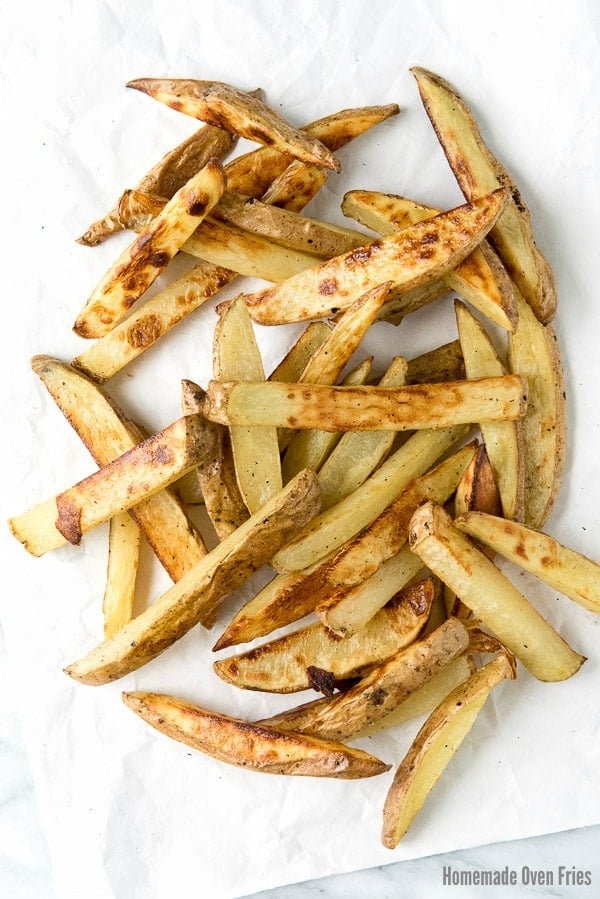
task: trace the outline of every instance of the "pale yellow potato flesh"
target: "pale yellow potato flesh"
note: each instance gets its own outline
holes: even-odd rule
[[[329,325],[323,321],[316,321],[308,324],[282,360],[270,374],[268,380],[280,382],[294,382],[300,378],[314,352],[325,342],[331,330]]]
[[[140,529],[134,520],[124,511],[110,519],[107,575],[102,607],[104,620],[104,637],[110,637],[133,617],[136,577],[138,568],[140,547]]]

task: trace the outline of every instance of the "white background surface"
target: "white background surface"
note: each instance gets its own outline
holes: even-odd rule
[[[560,301],[557,328],[566,363],[570,440],[565,486],[547,529],[572,546],[597,558],[598,506],[597,298],[598,60],[599,23],[595,3],[503,3],[501,14],[476,3],[108,3],[94,2],[75,8],[60,2],[47,9],[12,8],[0,39],[5,128],[4,302],[8,318],[2,335],[5,372],[1,411],[5,422],[2,510],[5,519],[90,472],[90,460],[29,369],[29,356],[44,351],[69,360],[82,346],[69,328],[91,289],[127,239],[124,235],[94,251],[77,246],[72,240],[159,156],[196,127],[194,123],[123,87],[127,80],[145,75],[218,78],[245,88],[264,87],[268,100],[298,125],[341,107],[397,101],[403,113],[341,153],[344,173],[332,178],[311,211],[341,222],[339,203],[344,191],[356,186],[402,193],[442,207],[462,199],[425,118],[408,66],[420,64],[442,73],[468,98],[491,145],[508,167],[529,204],[538,241],[557,272]],[[539,685],[525,674],[498,693],[405,841],[392,853],[379,847],[380,811],[389,777],[354,783],[265,778],[219,765],[149,731],[119,703],[121,688],[180,692],[197,702],[256,717],[275,707],[271,699],[234,695],[212,676],[206,635],[192,633],[169,653],[121,683],[96,690],[69,682],[60,669],[97,642],[100,631],[99,600],[105,563],[104,532],[36,561],[2,535],[8,585],[0,601],[15,705],[27,744],[59,897],[237,896],[269,886],[492,842],[598,823],[598,620],[524,578],[529,596],[588,660],[578,677],[562,685]],[[150,429],[159,429],[178,415],[179,378],[208,379],[212,310],[203,310],[110,385],[116,397]],[[10,896],[48,895],[48,870],[31,800],[2,808]],[[452,328],[450,312],[437,308],[398,329],[379,327],[363,351],[417,353],[438,343]],[[24,796],[28,779],[9,714],[5,796]],[[549,844],[555,862],[593,867],[580,848],[598,839],[595,828]],[[258,333],[268,368],[278,360],[295,330],[262,330]],[[369,741],[368,748],[392,761],[400,758],[411,739],[408,733]],[[389,869],[368,887],[360,879],[330,895],[386,895]],[[146,587],[151,596],[165,583],[157,573]],[[432,889],[440,875],[435,858],[431,868],[431,875]]]

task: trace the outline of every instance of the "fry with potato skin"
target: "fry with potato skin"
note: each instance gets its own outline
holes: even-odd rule
[[[100,644],[86,656],[69,666],[64,671],[79,682],[96,685],[106,683],[121,677],[149,662],[183,636],[197,623],[210,617],[224,597],[230,594],[254,572],[269,560],[277,548],[307,520],[314,515],[319,505],[318,487],[315,474],[306,470],[232,534],[219,544],[149,607],[109,639]]]
[[[586,659],[571,648],[496,566],[463,534],[454,526],[443,509],[433,503],[427,503],[415,512],[410,526],[409,543],[414,553],[418,554],[428,568],[440,577],[472,611],[523,663],[535,677],[543,681],[564,680],[576,674]]]
[[[448,763],[475,722],[477,716],[492,689],[504,680],[514,678],[514,671],[504,655],[499,655],[470,676],[468,680],[455,688],[435,709],[420,730],[406,756],[398,768],[384,805],[382,841],[387,848],[394,849],[403,837]]]
[[[172,197],[164,208],[140,234],[138,238],[122,253],[101,279],[75,322],[74,329],[79,336],[87,338],[100,337],[109,332],[113,326],[123,319],[132,305],[150,286],[218,200],[225,187],[225,177],[223,168],[217,159],[213,159]]]
[[[229,764],[271,774],[308,776],[353,779],[372,776],[385,772],[390,766],[363,751],[340,744],[294,734],[284,733],[199,707],[184,700],[164,694],[137,692],[122,693],[123,702],[142,719],[165,735]]]
[[[244,296],[252,317],[262,324],[279,324],[327,316],[346,307],[367,290],[390,279],[405,292],[430,283],[455,266],[474,249],[495,221],[507,202],[506,192],[501,189],[475,201],[367,244],[303,272],[274,287]]]
[[[423,685],[450,661],[462,653],[468,645],[468,632],[457,619],[449,619],[428,636],[411,644],[384,663],[375,667],[355,685],[348,690],[329,699],[321,699],[257,722],[262,725],[328,739],[347,739],[366,726],[380,719],[414,691]]]

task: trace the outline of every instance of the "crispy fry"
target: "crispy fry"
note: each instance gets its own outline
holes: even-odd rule
[[[387,848],[395,848],[404,835],[446,766],[475,722],[477,716],[493,687],[514,676],[505,656],[499,655],[482,668],[472,674],[466,682],[456,687],[437,707],[422,727],[397,771],[385,802],[382,841]]]
[[[504,187],[510,195],[509,203],[489,235],[489,239],[499,255],[508,272],[539,320],[546,323],[552,319],[556,310],[556,294],[553,274],[548,263],[535,244],[532,231],[529,212],[518,189],[504,168],[485,144],[473,115],[464,100],[448,82],[423,68],[412,68],[424,106],[453,172],[465,196],[471,200],[499,187]]]
[[[218,200],[225,187],[225,176],[221,164],[214,158],[175,194],[161,212],[108,270],[92,293],[85,307],[76,319],[74,330],[81,338],[101,337],[126,316],[127,312],[135,302],[150,286]]]
[[[475,511],[461,515],[455,522],[455,526],[522,568],[532,573],[579,604],[593,612],[600,615],[600,565],[579,553],[562,545],[552,537],[521,525],[483,512]]]
[[[264,773],[349,779],[373,776],[385,772],[390,766],[363,751],[335,743],[277,731],[205,709],[169,695],[153,693],[130,692],[121,694],[125,704],[149,724],[168,736],[224,762]]]
[[[435,574],[450,587],[484,624],[521,660],[534,676],[543,681],[555,681],[567,679],[577,672],[586,658],[574,651],[533,607],[501,571],[454,526],[442,508],[428,502],[414,514],[410,528],[409,542],[412,549]]]
[[[316,266],[275,287],[245,296],[252,318],[263,324],[276,324],[322,317],[347,306],[367,290],[390,279],[405,292],[430,283],[455,266],[470,253],[485,235],[506,204],[508,198],[502,189],[485,197],[380,239]]]
[[[281,730],[292,731],[326,739],[342,739],[350,737],[363,728],[380,719],[442,669],[448,662],[462,653],[468,646],[468,632],[457,619],[450,619],[428,636],[407,646],[387,661],[375,667],[352,688],[329,699],[321,699],[263,720],[257,723]]]
[[[212,614],[224,597],[230,594],[255,571],[268,561],[278,547],[307,520],[313,516],[319,505],[318,485],[314,474],[307,471],[302,473],[238,529],[220,543],[157,600],[114,635],[64,670],[73,678],[84,683],[98,685],[117,679],[149,662],[183,636],[191,627]]]
[[[124,511],[110,519],[107,578],[103,601],[104,629],[104,637],[110,637],[133,617],[136,577],[139,559],[140,539],[140,529],[134,520]]]

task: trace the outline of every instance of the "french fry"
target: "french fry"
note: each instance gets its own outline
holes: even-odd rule
[[[253,96],[223,82],[180,79],[143,78],[130,81],[126,86],[144,93],[172,108],[218,127],[223,127],[241,136],[275,148],[305,162],[320,165],[337,172],[341,170],[340,163],[324,144],[304,131],[294,128],[282,117],[264,103],[259,97]]]
[[[298,381],[315,351],[322,345],[329,335],[331,328],[325,321],[316,321],[308,324],[286,355],[271,373],[267,380],[281,382],[291,382]]]
[[[314,473],[307,471],[302,473],[228,537],[223,540],[148,608],[88,654],[65,669],[66,674],[83,683],[97,685],[109,682],[136,670],[153,659],[179,639],[201,620],[210,617],[224,597],[230,594],[254,572],[269,560],[278,547],[307,520],[313,516],[319,505],[318,485]]]
[[[523,377],[506,375],[453,382],[392,388],[374,387],[353,387],[256,382],[212,381],[208,385],[205,415],[211,420],[230,426],[267,426],[309,429],[316,428],[333,431],[386,430],[400,431],[450,427],[470,423],[513,420],[524,417],[527,401],[527,383]]]
[[[123,252],[102,278],[75,322],[74,329],[79,336],[87,338],[100,337],[109,332],[113,326],[123,319],[131,307],[152,284],[171,259],[178,251],[219,198],[225,188],[225,176],[221,164],[214,158],[181,188],[166,205],[159,215],[142,231],[137,239]]]
[[[524,524],[534,528],[542,528],[552,508],[561,485],[565,462],[566,442],[566,415],[562,363],[555,333],[551,326],[544,326],[539,323],[517,291],[516,296],[519,307],[519,325],[509,340],[509,366],[511,371],[526,378],[529,386],[528,405],[522,424],[524,448]]]
[[[316,195],[327,180],[328,174],[327,170],[322,167],[306,164],[294,159],[287,167],[266,189],[262,197],[262,202],[294,212],[301,212],[312,197]],[[253,196],[257,191],[257,186],[255,182],[249,187]],[[258,153],[265,151],[268,148],[262,148]],[[276,154],[284,159],[282,154]],[[258,182],[263,181],[259,177]]]
[[[197,465],[206,454],[206,444],[200,424],[201,415],[183,417],[101,468],[77,484],[22,514],[10,519],[9,525],[13,534],[32,555],[39,556],[67,541],[75,545],[79,544],[84,533],[160,491]],[[50,510],[53,502],[55,517],[52,523]],[[63,538],[59,543],[56,532]]]
[[[465,196],[470,200],[503,186],[510,194],[509,203],[488,236],[511,277],[539,320],[547,324],[556,312],[556,294],[553,274],[548,263],[534,242],[529,212],[518,189],[504,168],[486,145],[475,120],[465,101],[448,82],[423,68],[415,67],[411,69],[416,80],[423,104],[454,174]]]
[[[463,379],[465,375],[464,362],[460,341],[456,340],[440,346],[430,351],[408,360],[407,367],[407,383],[411,384],[424,383],[435,383],[439,381],[453,381]]]
[[[104,636],[109,638],[133,617],[136,577],[139,561],[140,539],[140,529],[134,520],[124,511],[110,519],[107,577],[103,600]]]
[[[525,468],[522,421],[481,421],[480,426],[487,453],[500,495],[504,517],[509,519],[522,520],[524,512],[524,478]],[[455,311],[467,378],[478,378],[492,376],[501,376],[506,373],[490,339],[482,325],[462,303],[455,302]]]
[[[320,624],[314,624],[260,646],[243,654],[214,662],[214,669],[221,678],[237,687],[281,693],[287,693],[309,689],[313,684],[310,668],[321,670],[332,682],[361,675],[370,667],[385,660],[416,639],[426,622],[434,595],[433,582],[429,579],[397,593],[371,620],[357,635],[341,640]]]
[[[140,191],[169,199],[195,174],[212,158],[223,159],[235,146],[238,137],[223,129],[206,124],[164,156],[139,182],[136,189]],[[77,242],[89,246],[95,246],[124,228],[118,217],[118,204],[102,218],[92,224]]]
[[[455,526],[520,567],[530,572],[590,611],[600,614],[600,565],[579,553],[562,545],[552,537],[514,522],[508,522],[501,518],[481,512],[467,512],[456,519]]]
[[[405,292],[434,281],[453,268],[478,245],[506,204],[507,196],[503,190],[498,190],[485,197],[380,239],[324,262],[272,288],[245,296],[252,318],[263,324],[278,324],[326,316],[351,304],[357,297],[383,281],[391,280]]]
[[[543,681],[555,681],[564,680],[574,675],[585,661],[584,657],[572,649],[534,608],[503,573],[464,535],[451,522],[449,517],[440,506],[428,502],[417,510],[412,520],[409,536],[410,547],[437,576],[451,588],[472,611],[523,663],[535,677]]]
[[[382,841],[387,848],[395,848],[406,833],[441,774],[475,722],[478,714],[494,686],[515,676],[504,655],[499,655],[482,668],[472,674],[467,681],[457,686],[436,708],[418,733],[407,754],[398,768],[384,805]]]
[[[261,725],[327,739],[344,739],[352,736],[366,726],[382,718],[405,698],[424,684],[454,658],[464,652],[468,645],[468,632],[458,620],[451,618],[427,637],[414,642],[400,651],[390,659],[374,668],[354,686],[330,699],[317,700],[258,722]]]
[[[146,722],[171,738],[229,764],[265,773],[273,774],[351,779],[374,776],[384,772],[391,767],[366,752],[340,744],[277,731],[199,707],[184,700],[164,694],[138,692],[123,692],[122,697],[125,704]]]
[[[37,355],[31,361],[31,367],[47,389],[66,418],[99,466],[104,466],[143,441],[144,434],[125,414],[101,387],[66,363],[45,355]],[[206,548],[198,531],[186,514],[181,502],[172,490],[165,489],[132,508],[131,513],[157,557],[174,582],[206,554]]]
[[[513,331],[518,315],[510,279],[496,255],[486,241],[482,241],[479,246],[454,269],[443,276],[447,289],[454,290],[497,325],[509,331]],[[388,234],[439,214],[440,210],[394,195],[368,191],[350,191],[343,197],[342,212],[379,233]]]
[[[282,477],[277,432],[274,427],[233,426],[229,426],[229,431],[236,475],[240,492],[250,512],[255,512],[269,499],[279,492],[282,486]],[[243,299],[239,297],[219,319],[215,328],[213,340],[213,366],[216,377],[256,380],[265,378],[260,352],[257,346],[251,321]],[[240,347],[245,349],[240,354]]]

